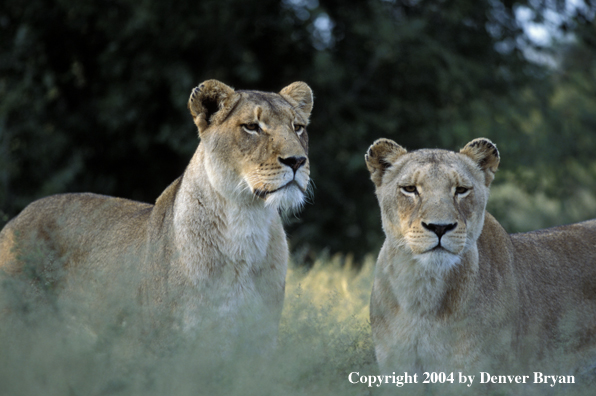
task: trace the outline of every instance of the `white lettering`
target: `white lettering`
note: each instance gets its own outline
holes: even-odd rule
[[[467,385],[469,388],[472,384],[474,380],[475,376],[473,375],[467,376],[460,372],[459,373],[459,383],[462,384],[467,383]]]
[[[558,375],[560,376],[554,375],[545,375],[540,372],[534,372],[534,383],[540,383],[549,384],[552,388],[558,383],[564,383],[562,384],[571,383],[575,383],[575,377],[572,375],[564,376]]]
[[[562,384],[563,383],[567,383],[567,384],[571,383],[575,383],[575,377],[573,375],[569,375],[565,378],[566,377],[560,377],[563,378]]]

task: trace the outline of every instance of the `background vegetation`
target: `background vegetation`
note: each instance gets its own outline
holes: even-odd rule
[[[185,105],[191,89],[205,79],[215,78],[241,89],[278,90],[294,80],[306,80],[314,89],[316,100],[310,129],[312,176],[316,187],[314,202],[287,226],[297,255],[312,262],[319,251],[353,252],[359,257],[380,247],[382,236],[377,206],[362,154],[377,137],[388,137],[411,149],[426,147],[459,148],[474,137],[485,136],[497,143],[503,157],[489,209],[513,232],[596,217],[596,45],[593,17],[596,7],[592,2],[564,0],[383,0],[351,1],[323,0],[183,0],[172,2],[160,0],[5,0],[0,5],[0,221],[4,222],[36,198],[55,193],[89,191],[151,202],[182,172],[199,140]]]

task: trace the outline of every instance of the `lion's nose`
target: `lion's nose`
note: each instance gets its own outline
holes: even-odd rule
[[[439,239],[446,233],[451,230],[455,229],[457,226],[457,221],[456,223],[448,224],[432,224],[434,223],[427,224],[424,222],[422,222],[422,226],[426,229],[433,232],[437,235]]]
[[[301,166],[302,167],[306,162],[306,158],[304,157],[299,157],[291,156],[293,157],[284,158],[278,157],[279,161],[283,164],[291,168],[292,168],[295,174]]]

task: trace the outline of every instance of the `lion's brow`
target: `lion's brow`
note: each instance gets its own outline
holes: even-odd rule
[[[237,90],[236,93],[245,94],[250,99],[256,99],[256,101],[263,101],[267,103],[271,109],[275,109],[275,107],[268,97],[266,93],[258,91],[246,90]],[[241,95],[240,99],[236,101],[236,102],[230,111],[226,115],[221,122],[222,123],[226,121],[235,111],[238,107],[240,103],[245,99],[245,95]]]
[[[295,106],[290,103],[284,96],[279,93],[273,94],[273,98],[271,93],[258,91],[246,90],[239,90],[235,92],[241,92],[246,94],[249,96],[254,96],[260,100],[264,101],[269,105],[272,110],[276,110],[277,108],[271,99],[280,99],[284,103],[288,105],[293,111],[294,115],[300,118],[301,122],[305,121],[299,116],[295,110]]]
[[[258,91],[246,90],[240,90],[236,92],[239,92],[244,93],[248,96],[256,99],[265,102],[274,110],[275,106],[272,102],[268,94],[263,92]]]
[[[262,92],[258,91],[248,90],[238,90],[235,92],[243,94],[240,100],[237,101],[233,108],[226,116],[222,121],[222,123],[228,118],[229,118],[234,111],[242,100],[245,99],[245,94],[247,99],[252,99],[258,101],[265,102],[269,107],[272,111],[277,113],[278,106],[275,105],[269,93]],[[286,103],[293,109],[293,107],[282,95],[278,95],[281,100]]]

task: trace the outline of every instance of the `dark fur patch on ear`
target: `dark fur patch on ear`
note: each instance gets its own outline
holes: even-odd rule
[[[210,124],[214,115],[224,107],[224,103],[234,94],[234,90],[230,87],[216,80],[207,80],[192,90],[188,103],[188,107],[198,128],[201,134]]]
[[[209,125],[211,122],[210,120],[211,116],[219,110],[219,103],[214,99],[216,98],[209,98],[211,97],[207,98],[203,101],[203,105],[206,110],[207,114],[206,120]]]
[[[384,159],[379,159],[379,162],[380,164],[384,169],[385,170],[391,166],[392,164]]]

